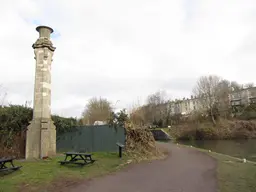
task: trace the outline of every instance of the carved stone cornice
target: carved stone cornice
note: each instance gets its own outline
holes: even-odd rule
[[[54,47],[52,43],[49,39],[44,37],[41,37],[37,39],[37,41],[31,46],[35,49],[36,48],[43,48],[47,47],[48,48],[52,51],[55,51],[56,47]]]

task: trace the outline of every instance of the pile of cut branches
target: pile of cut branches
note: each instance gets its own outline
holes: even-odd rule
[[[145,128],[129,126],[125,126],[126,128],[126,151],[127,155],[138,161],[142,160],[153,159],[159,159],[164,158],[165,155],[164,155],[163,151],[156,146],[156,143],[154,138],[153,135],[149,129]]]
[[[159,149],[156,144],[155,140],[152,133],[149,129],[137,126],[134,126],[129,120],[125,110],[121,110],[120,112],[116,113],[113,112],[108,120],[108,124],[113,127],[117,128],[118,126],[125,127],[126,131],[126,145],[125,143],[126,154],[134,160],[137,161],[146,160],[157,159],[161,159],[165,157],[163,150]]]

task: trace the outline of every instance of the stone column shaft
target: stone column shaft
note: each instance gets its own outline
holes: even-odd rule
[[[39,32],[39,37],[33,45],[36,63],[35,77],[34,94],[34,102],[33,119],[30,123],[27,130],[26,141],[26,159],[37,158],[42,158],[47,156],[51,156],[56,154],[56,128],[53,123],[51,119],[51,66],[53,54],[55,50],[50,39],[50,35],[53,31],[52,29],[46,26],[40,26],[35,29]]]
[[[53,54],[54,53],[46,48],[42,49],[43,48],[36,48],[35,51],[35,57],[37,58],[36,69],[35,88],[34,93],[35,91],[34,98],[34,109],[33,118],[51,118],[51,107],[50,109],[51,103],[51,62]]]

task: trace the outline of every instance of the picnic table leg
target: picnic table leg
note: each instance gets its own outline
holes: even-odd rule
[[[73,158],[71,154],[71,160],[69,161],[76,161],[76,159],[77,155],[74,155]]]
[[[94,161],[91,156],[85,156],[85,160],[87,164],[89,162],[87,162],[89,159],[90,163],[93,163]]]
[[[67,154],[65,157],[65,160],[63,161],[66,161],[68,156]]]
[[[8,167],[6,165],[5,167],[5,162],[2,162],[0,165],[1,165],[0,169],[4,169]]]
[[[69,156],[71,158],[67,161],[73,161],[73,157],[74,158],[72,154],[67,154],[65,160],[66,162]]]
[[[10,161],[12,162],[10,162],[13,168],[14,167],[15,167],[13,163],[13,160]]]
[[[79,155],[80,157],[84,162],[84,164],[87,164],[86,157],[83,157],[83,155]]]
[[[92,162],[92,157],[90,156],[88,157],[91,162]]]

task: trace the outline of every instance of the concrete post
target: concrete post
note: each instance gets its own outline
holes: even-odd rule
[[[55,48],[50,40],[50,34],[54,31],[50,27],[44,26],[40,26],[35,29],[39,32],[39,37],[36,42],[32,46],[34,50],[36,65],[35,80],[34,91],[34,98],[33,119],[28,127],[26,135],[26,159],[37,158],[41,158],[54,155],[56,154],[56,128],[53,123],[51,119],[51,67],[53,54],[56,48]]]

